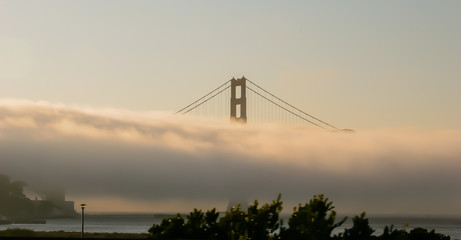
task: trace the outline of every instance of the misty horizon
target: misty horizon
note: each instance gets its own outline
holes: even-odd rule
[[[372,214],[452,214],[460,211],[457,201],[461,195],[457,185],[460,180],[458,176],[461,136],[458,130],[379,129],[373,130],[361,130],[353,133],[333,132],[315,129],[292,129],[278,125],[244,126],[181,119],[166,113],[155,114],[120,110],[86,110],[42,102],[2,100],[0,104],[0,150],[2,154],[2,173],[16,179],[26,181],[32,189],[41,189],[55,185],[66,188],[68,200],[87,203],[92,212],[121,212],[183,212],[196,208],[225,210],[228,201],[234,198],[247,199],[250,204],[255,198],[262,202],[273,200],[279,192],[289,212],[289,207],[308,200],[312,195],[323,193],[333,201],[341,213],[348,213],[366,211]]]

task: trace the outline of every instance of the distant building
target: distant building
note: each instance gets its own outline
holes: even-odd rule
[[[75,210],[75,205],[74,201],[65,201],[65,194],[63,190],[55,190],[47,191],[47,192],[41,195],[41,199],[39,201],[38,199],[32,200],[32,202],[39,215],[45,215],[42,217],[72,217],[77,214]]]

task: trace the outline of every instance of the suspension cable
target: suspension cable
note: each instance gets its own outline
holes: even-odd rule
[[[246,87],[246,88],[263,98],[275,105],[296,116],[314,125],[323,129],[325,129],[324,127],[313,122],[301,116],[286,108],[271,100],[264,96],[247,86]]]
[[[210,100],[216,96],[229,88],[231,87],[229,86],[227,86],[227,87],[218,92],[202,102],[198,104],[192,108],[187,111],[181,114],[184,115],[200,106]]]
[[[332,125],[317,118],[297,108],[292,105],[281,99],[275,95],[269,92],[258,85],[254,83],[250,80],[247,79],[248,83],[249,82],[260,89],[273,97],[274,97],[280,101],[291,107],[308,116],[316,120],[333,128],[337,130],[338,130],[338,128]]]
[[[222,87],[230,82],[232,80],[229,80],[227,81],[212,91],[202,97],[190,104],[183,108],[174,114],[177,114],[183,111],[196,103],[205,98]],[[190,111],[190,110],[186,112],[186,113]],[[195,108],[198,106],[193,107]]]

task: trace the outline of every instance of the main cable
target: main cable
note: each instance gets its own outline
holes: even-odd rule
[[[314,125],[323,129],[325,129],[324,127],[317,124],[301,116],[286,108],[271,100],[264,96],[247,86],[246,87],[246,88],[255,93],[261,97],[265,99],[273,104],[298,117]]]
[[[232,80],[229,80],[227,81],[212,91],[205,95],[199,99],[188,105],[175,113],[175,115],[183,111],[196,103],[205,98],[222,87],[230,82]],[[186,112],[186,113],[190,111],[190,110]],[[195,108],[198,106],[194,107]]]
[[[184,115],[200,106],[216,96],[229,88],[231,87],[229,86],[227,87],[215,94],[210,97],[197,105],[187,111],[181,114]]]
[[[258,85],[252,82],[251,80],[247,79],[248,83],[249,82],[260,89],[273,97],[274,97],[280,101],[291,107],[308,116],[333,128],[337,130],[338,130],[338,128],[317,118],[297,108],[292,105],[281,99],[275,95],[269,92]]]

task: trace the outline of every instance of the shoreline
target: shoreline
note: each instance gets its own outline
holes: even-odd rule
[[[36,231],[28,229],[18,228],[12,228],[0,231],[0,238],[5,239],[50,239],[48,238],[58,239],[81,238],[81,232],[77,232],[73,231],[69,232],[63,231]],[[115,233],[103,232],[99,232],[95,233],[91,232],[85,232],[85,238],[89,238],[94,239],[94,238],[101,239],[144,239],[148,238],[149,234],[147,233],[121,233],[113,232]]]

